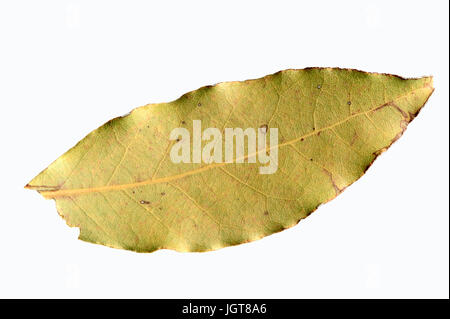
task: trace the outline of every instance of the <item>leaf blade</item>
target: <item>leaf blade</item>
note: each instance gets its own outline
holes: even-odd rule
[[[227,82],[187,93],[174,102],[149,105],[133,110],[129,115],[112,120],[90,134],[30,182],[27,186],[40,191],[44,197],[56,199],[58,210],[68,223],[80,227],[80,239],[114,247],[140,251],[151,251],[162,248],[184,251],[205,251],[253,240],[294,225],[313,211],[322,203],[331,200],[362,175],[380,153],[398,139],[432,93],[432,78],[408,79],[393,76],[340,69],[285,70],[259,79],[240,82]],[[192,132],[192,119],[201,119],[205,127],[259,127],[266,124],[280,129],[280,167],[275,175],[261,175],[257,173],[258,165],[246,164],[193,164],[173,165],[167,155],[172,143],[166,139],[174,127],[185,127]]]

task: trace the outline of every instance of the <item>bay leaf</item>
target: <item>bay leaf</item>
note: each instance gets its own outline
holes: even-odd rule
[[[75,146],[60,157],[24,187],[39,191],[46,199],[55,199],[57,210],[69,226],[80,227],[80,239],[93,243],[140,252],[150,252],[160,249],[171,249],[179,251],[207,251],[252,241],[293,226],[313,212],[320,204],[330,201],[363,175],[376,158],[400,137],[433,92],[432,78],[405,79],[397,76],[334,68],[310,68],[299,70],[286,70],[258,79],[239,82],[226,82],[192,91],[169,103],[150,104],[135,109],[128,115],[111,120],[89,134]],[[240,158],[234,153],[231,162],[174,162],[170,154],[179,141],[169,138],[175,128],[185,128],[193,141],[195,121],[201,121],[202,128],[218,128],[221,133],[227,128],[251,128],[268,134],[271,128],[277,128],[278,138],[275,145],[267,144],[262,150],[270,159],[277,153],[277,170],[271,174],[261,174],[261,163],[249,163],[252,156],[263,154],[250,154],[250,146],[245,156]]]

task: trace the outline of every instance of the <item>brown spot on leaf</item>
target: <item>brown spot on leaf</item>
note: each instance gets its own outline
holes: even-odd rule
[[[324,173],[329,176],[331,182],[336,194],[336,196],[340,194],[343,190],[344,189],[339,188],[337,185],[331,172],[326,169],[323,169]]]
[[[151,203],[150,202],[145,200],[141,200],[140,203],[141,204],[147,205]]]
[[[357,132],[355,132],[350,143],[351,146],[353,146],[353,145],[358,137],[359,136],[355,133]]]
[[[403,117],[405,120],[410,121],[411,119],[410,114],[407,113],[403,110],[397,105],[393,102],[391,101],[389,102],[384,104],[374,109],[372,112],[375,112],[380,110],[386,107],[390,106],[397,110]]]
[[[388,148],[384,147],[380,149],[375,151],[374,153],[373,151],[373,155],[375,156],[378,156],[383,153],[383,152],[387,150],[387,149]]]
[[[376,112],[384,108],[390,104],[388,103],[384,103],[386,104],[383,104],[380,106],[374,109],[372,112]]]
[[[261,125],[259,129],[260,129],[261,133],[265,134],[266,132],[267,134],[268,129],[268,125],[266,124],[262,124],[264,125]]]
[[[390,101],[390,105],[394,107],[398,112],[400,112],[406,121],[410,121],[409,114],[404,111],[398,106],[395,103],[391,102]]]

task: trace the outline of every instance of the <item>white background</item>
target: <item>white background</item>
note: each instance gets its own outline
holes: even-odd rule
[[[0,105],[1,109],[0,256],[0,297],[111,297],[188,298],[205,297],[284,298],[449,297],[449,148],[448,1],[442,1],[223,1],[47,1],[1,0],[0,5]],[[301,68],[310,66],[337,66],[416,77],[433,74],[436,89],[426,106],[401,139],[379,158],[364,176],[341,195],[295,227],[252,243],[206,253],[180,253],[169,251],[140,254],[77,241],[78,230],[68,227],[56,212],[53,201],[46,201],[38,193],[22,189],[28,181],[88,133],[110,119],[147,103],[172,101],[188,91],[217,82],[255,78],[287,68]]]

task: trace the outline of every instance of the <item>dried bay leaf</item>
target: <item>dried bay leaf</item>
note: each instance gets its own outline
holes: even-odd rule
[[[399,138],[433,92],[432,78],[404,79],[397,76],[333,68],[310,68],[301,70],[285,70],[259,79],[240,82],[226,82],[192,91],[169,103],[151,104],[135,109],[128,115],[113,119],[89,134],[74,147],[60,157],[31,181],[25,188],[37,190],[46,198],[55,200],[58,212],[66,220],[68,225],[80,228],[80,239],[112,247],[144,252],[165,248],[180,251],[207,251],[255,240],[295,225],[322,204],[332,199],[363,175],[378,155]],[[274,174],[259,174],[260,163],[242,163],[235,157],[232,163],[174,163],[169,156],[171,148],[178,142],[168,139],[173,128],[184,127],[192,135],[194,120],[201,120],[202,128],[253,128],[265,131],[270,128],[278,128],[278,144],[264,149],[267,154],[278,151],[278,168]]]

